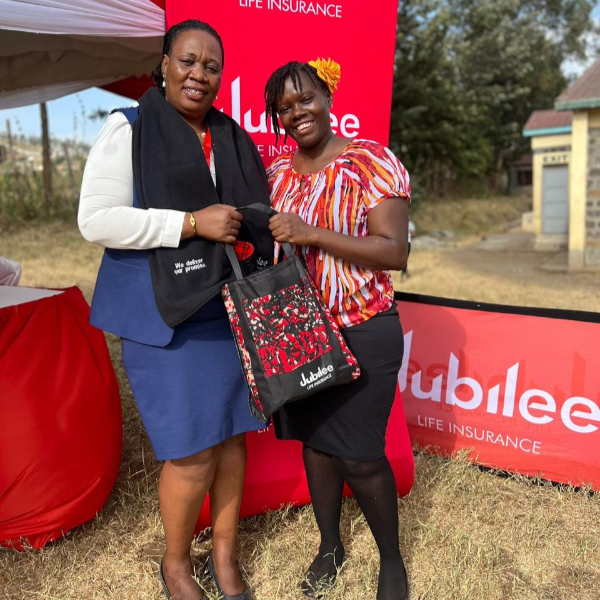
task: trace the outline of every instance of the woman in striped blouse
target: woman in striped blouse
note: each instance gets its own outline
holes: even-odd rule
[[[408,253],[408,204],[410,200],[409,174],[390,150],[373,140],[352,140],[335,135],[330,126],[330,110],[339,75],[339,65],[330,61],[320,60],[308,63],[290,62],[273,73],[265,89],[266,108],[278,138],[280,121],[286,135],[298,144],[296,151],[277,157],[268,170],[272,206],[280,213],[271,219],[270,227],[277,242],[291,242],[305,260],[310,273],[361,366],[361,376],[351,384],[327,390],[302,401],[287,405],[273,417],[278,438],[303,441],[303,456],[315,514],[321,537],[319,550],[301,586],[307,597],[319,597],[333,584],[345,555],[339,528],[344,481],[350,486],[372,531],[380,553],[380,567],[377,600],[403,600],[409,597],[406,573],[399,548],[397,500],[394,476],[385,453],[385,436],[403,353],[403,334],[395,305],[391,272],[405,267]]]

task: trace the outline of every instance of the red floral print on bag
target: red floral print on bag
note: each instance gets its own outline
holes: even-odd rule
[[[310,289],[308,280],[304,277],[300,282],[273,294],[257,298],[251,301],[243,300],[243,307],[259,357],[262,363],[266,377],[290,372],[302,365],[311,362],[332,350],[325,325]]]

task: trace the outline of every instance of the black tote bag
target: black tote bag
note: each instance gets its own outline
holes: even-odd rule
[[[234,250],[230,245],[225,245],[227,255],[232,265],[237,280],[223,285],[222,293],[244,374],[250,393],[249,398],[250,410],[255,417],[266,423],[272,414],[287,403],[299,400],[334,385],[349,383],[360,375],[359,363],[349,349],[335,321],[325,306],[320,294],[308,274],[301,259],[294,254],[290,245],[283,243],[285,259],[277,264],[244,277]],[[238,210],[254,209],[274,215],[276,211],[259,204],[253,204]]]

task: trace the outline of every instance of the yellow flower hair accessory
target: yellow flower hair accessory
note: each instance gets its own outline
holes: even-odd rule
[[[309,61],[308,64],[316,69],[319,77],[321,79],[325,82],[328,88],[331,93],[335,92],[338,84],[341,78],[341,66],[336,62],[330,58],[326,59],[322,58],[318,58],[317,60]]]

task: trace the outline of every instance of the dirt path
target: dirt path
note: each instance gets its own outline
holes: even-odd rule
[[[461,247],[424,251],[415,250],[411,255],[409,264],[410,278],[402,282],[395,276],[396,288],[401,291],[484,302],[515,305],[570,309],[600,312],[600,272],[569,273],[543,270],[542,266],[551,258],[552,254],[521,250],[504,250],[492,251],[479,249],[477,240],[472,240]]]

